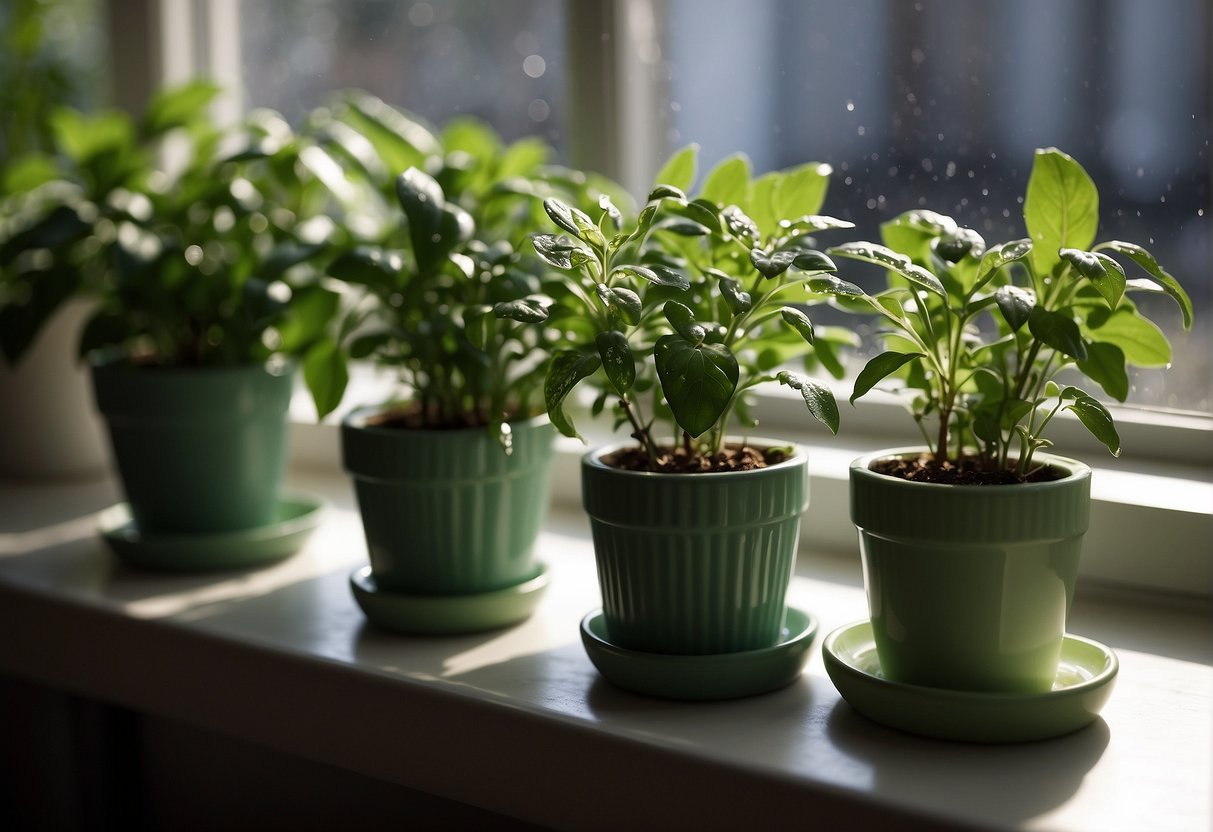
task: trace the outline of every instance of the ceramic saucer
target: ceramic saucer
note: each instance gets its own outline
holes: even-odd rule
[[[356,570],[350,575],[350,584],[356,601],[371,622],[383,629],[398,633],[421,635],[451,635],[495,629],[519,622],[532,614],[550,581],[546,565],[541,563],[535,576],[517,585],[489,592],[459,595],[415,595],[382,590],[377,587],[369,565]]]
[[[790,684],[799,676],[810,655],[809,649],[817,630],[816,618],[789,606],[786,611],[785,625],[780,642],[773,647],[742,652],[699,655],[674,655],[649,653],[628,649],[612,644],[607,637],[605,619],[600,609],[592,612],[581,621],[582,642],[592,662],[602,675],[618,686],[635,692],[663,698],[686,700],[717,700],[743,697],[768,692]]]
[[[1089,639],[1067,634],[1064,639],[1057,675],[1052,691],[1022,694],[951,690],[898,683],[883,678],[869,621],[863,621],[836,629],[824,640],[822,650],[827,672],[844,699],[864,716],[883,725],[934,738],[974,742],[1018,742],[1052,738],[1073,732],[1094,721],[1110,695],[1119,666],[1117,657],[1108,647]]]
[[[243,530],[212,533],[142,533],[131,517],[128,504],[120,503],[102,512],[98,522],[100,534],[120,560],[129,565],[163,571],[192,572],[254,567],[280,560],[298,551],[319,522],[325,501],[317,496],[301,493],[287,493],[278,504],[274,521],[266,525]]]

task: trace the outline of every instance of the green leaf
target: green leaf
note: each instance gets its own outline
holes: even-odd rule
[[[1143,317],[1127,304],[1122,304],[1113,312],[1101,306],[1092,310],[1085,323],[1085,331],[1090,340],[1116,345],[1122,350],[1128,363],[1142,367],[1165,367],[1172,362],[1172,350],[1164,333],[1151,321]]]
[[[1151,253],[1136,244],[1119,241],[1114,241],[1102,244],[1099,248],[1107,248],[1129,257],[1159,283],[1164,291],[1176,301],[1182,312],[1185,330],[1190,330],[1193,322],[1193,305],[1188,295],[1175,278],[1161,267]]]
[[[826,250],[829,255],[844,257],[879,266],[891,270],[921,287],[945,298],[947,294],[940,280],[927,270],[912,263],[908,257],[884,246],[868,242],[848,242]]]
[[[1063,399],[1074,399],[1073,403],[1063,408],[1072,411],[1093,436],[1106,446],[1113,456],[1119,456],[1121,451],[1121,442],[1110,413],[1100,402],[1080,389],[1071,386],[1064,389],[1061,394]]]
[[[369,357],[378,350],[390,343],[393,339],[393,333],[384,331],[379,331],[359,336],[351,341],[348,347],[349,359],[360,360]]]
[[[792,265],[797,269],[803,272],[835,272],[837,268],[833,261],[824,253],[814,250],[798,250]]]
[[[706,339],[707,331],[704,326],[696,323],[694,312],[688,307],[676,301],[668,301],[663,308],[663,314],[677,333],[684,339],[694,346],[698,346]]]
[[[580,381],[596,372],[602,364],[598,354],[584,353],[573,350],[559,350],[553,354],[549,365],[544,387],[545,406],[552,424],[565,436],[582,438],[562,409],[564,400]]]
[[[605,284],[597,284],[596,291],[599,298],[607,308],[617,313],[628,325],[635,326],[640,322],[642,314],[642,303],[640,297],[633,291],[624,287],[609,287]]]
[[[1029,316],[1028,324],[1030,332],[1036,339],[1058,351],[1079,361],[1087,359],[1087,351],[1078,326],[1072,318],[1062,313],[1047,310],[1040,306],[1034,306]]]
[[[750,166],[747,158],[741,154],[735,154],[719,162],[707,175],[701,188],[699,196],[721,206],[740,203],[745,200],[750,178]]]
[[[923,353],[901,353],[888,351],[876,356],[869,361],[857,377],[850,400],[852,404],[868,392],[879,382],[911,361],[923,357]]]
[[[739,315],[749,310],[752,306],[752,300],[751,295],[743,290],[743,284],[738,280],[720,272],[718,282],[721,294],[734,315]]]
[[[822,275],[808,278],[805,283],[806,290],[813,294],[821,294],[854,297],[862,297],[865,293],[859,286],[831,275]]]
[[[694,180],[696,169],[699,146],[691,143],[674,154],[658,172],[655,178],[655,182],[672,186],[685,192],[689,189]]]
[[[318,286],[310,286],[295,291],[290,301],[286,318],[278,328],[281,339],[280,349],[287,353],[297,353],[324,336],[330,324],[335,318],[339,307],[340,299],[338,294]]]
[[[1032,249],[1032,243],[1030,239],[1020,239],[998,245],[986,251],[980,261],[978,268],[978,277],[971,292],[975,292],[991,280],[999,270],[1013,262],[1020,261],[1029,255]]]
[[[810,344],[814,344],[814,329],[810,320],[806,314],[800,310],[793,307],[783,307],[780,313],[784,321],[793,329],[800,334],[805,341]]]
[[[548,234],[531,234],[531,241],[537,253],[544,262],[556,268],[570,270],[593,259],[593,254],[585,249],[581,244],[567,237]]]
[[[814,215],[819,212],[825,200],[832,168],[827,164],[814,162],[810,162],[783,172],[778,185],[773,194],[773,211],[777,219]]]
[[[400,255],[377,247],[359,247],[340,256],[328,267],[328,274],[346,283],[365,286],[374,289],[390,291],[397,286],[399,277],[404,264]]]
[[[348,382],[348,372],[344,355],[336,342],[326,339],[315,343],[307,352],[303,361],[303,373],[306,385],[311,393],[318,414],[318,418],[322,418],[337,407],[341,400]]]
[[[484,304],[480,304],[467,307],[464,312],[464,329],[469,341],[478,349],[485,351],[495,335],[497,318],[494,307]]]
[[[447,254],[469,239],[474,232],[474,224],[470,216],[459,207],[447,204],[441,187],[433,178],[416,168],[409,168],[395,180],[397,197],[408,219],[408,230],[418,268],[425,272],[434,269],[445,259]]]
[[[198,80],[183,85],[162,89],[153,96],[144,114],[143,125],[146,133],[155,136],[175,128],[184,126],[196,121],[205,120],[209,117],[206,109],[221,91],[220,87],[208,81]]]
[[[614,228],[618,231],[622,226],[623,217],[621,211],[616,207],[608,194],[600,194],[598,201],[599,208],[606,214]]]
[[[769,255],[759,249],[755,248],[750,251],[749,257],[752,264],[765,278],[774,278],[786,271],[796,258],[796,253],[791,251],[777,251]]]
[[[1028,320],[1036,304],[1036,299],[1033,292],[1016,286],[1007,285],[999,288],[995,293],[995,300],[999,309],[1012,331],[1018,332]]]
[[[87,117],[70,108],[60,108],[51,115],[51,125],[57,146],[62,153],[75,162],[84,165],[106,151],[132,147],[134,139],[134,129],[128,115],[117,112],[105,112]]]
[[[1098,383],[1107,394],[1118,401],[1125,402],[1129,392],[1129,384],[1124,351],[1114,344],[1099,342],[1092,342],[1087,345],[1088,359],[1077,362],[1078,369],[1085,375]]]
[[[1125,288],[1125,277],[1122,267],[1114,260],[1106,255],[1069,248],[1059,250],[1061,258],[1070,264],[1079,275],[1088,279],[1110,308],[1115,308],[1123,296]]]
[[[590,218],[579,210],[555,198],[548,198],[543,201],[543,206],[547,214],[557,226],[569,233],[580,237],[580,226],[574,218],[574,212],[581,214],[584,223],[591,223]]]
[[[1092,180],[1077,161],[1055,148],[1037,149],[1025,196],[1024,220],[1033,244],[1031,255],[1037,274],[1044,278],[1060,260],[1059,250],[1063,248],[1088,250],[1094,241],[1098,222],[1098,192]]]
[[[605,374],[619,395],[624,396],[634,386],[636,375],[635,362],[626,336],[620,331],[599,332],[595,340]]]
[[[667,267],[657,266],[622,265],[612,270],[611,278],[621,275],[642,279],[654,284],[684,290],[689,289],[690,285],[689,278],[682,274]]]
[[[724,345],[705,343],[695,347],[678,335],[665,335],[655,344],[655,363],[663,392],[678,425],[693,437],[698,437],[713,427],[726,410],[736,388],[739,371],[737,360]]]
[[[507,319],[528,324],[542,323],[548,319],[549,315],[547,303],[543,300],[536,298],[523,298],[510,301],[496,303],[493,308],[494,316],[499,319]]]
[[[681,189],[672,185],[666,184],[659,184],[652,189],[648,196],[648,202],[658,201],[666,199],[670,199],[685,203],[687,200],[687,194]]]
[[[840,416],[835,397],[828,387],[811,378],[788,371],[781,371],[777,376],[779,383],[791,387],[800,392],[808,410],[814,417],[836,435],[840,424]]]
[[[731,235],[739,240],[755,243],[759,240],[760,234],[758,227],[754,221],[739,208],[733,204],[723,209],[720,214],[720,218]]]

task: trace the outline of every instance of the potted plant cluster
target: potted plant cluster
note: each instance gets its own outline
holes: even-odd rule
[[[924,437],[925,447],[876,452],[856,460],[850,469],[852,520],[858,526],[871,621],[832,634],[826,645],[827,666],[839,687],[862,702],[873,690],[856,690],[856,673],[837,656],[873,640],[883,683],[1044,701],[1059,681],[1059,661],[1068,650],[1093,663],[1089,675],[1109,683],[1116,666],[1112,653],[1065,633],[1083,535],[1088,525],[1090,470],[1084,463],[1049,453],[1046,428],[1060,412],[1071,412],[1115,456],[1121,449],[1110,411],[1078,383],[1084,378],[1120,402],[1128,395],[1127,365],[1164,366],[1171,360],[1168,341],[1127,295],[1134,292],[1164,293],[1180,304],[1185,328],[1192,324],[1192,304],[1178,282],[1141,246],[1117,240],[1095,244],[1098,213],[1097,189],[1078,162],[1056,149],[1037,151],[1023,205],[1028,237],[988,247],[977,233],[930,211],[910,211],[883,226],[884,245],[856,241],[829,249],[829,254],[886,268],[889,288],[869,295],[853,284],[833,289],[847,307],[879,314],[886,350],[869,361],[856,378],[852,402],[889,376],[898,376]],[[878,719],[902,727],[970,738],[1028,739],[1078,727],[1093,718],[1110,689],[1105,686],[1035,725],[1016,718],[999,725],[954,725],[955,714],[935,713],[935,724],[893,701],[865,701]],[[1122,255],[1142,271],[1132,279],[1110,254]],[[1092,679],[1078,679],[1076,693],[1088,694]]]
[[[342,122],[377,144],[379,160],[410,164],[390,185],[403,217],[380,241],[365,242],[335,258],[327,272],[349,286],[354,299],[341,325],[341,348],[316,376],[335,379],[335,399],[345,382],[345,358],[369,359],[396,372],[401,388],[394,401],[357,408],[342,420],[343,465],[353,477],[371,563],[351,576],[352,591],[370,620],[383,628],[404,633],[456,633],[499,627],[528,617],[548,584],[547,569],[535,556],[534,547],[546,509],[553,433],[542,408],[541,393],[547,355],[544,331],[525,325],[545,318],[548,301],[540,292],[539,261],[522,250],[523,232],[533,223],[535,189],[547,187],[542,174],[551,149],[534,139],[507,146],[488,128],[471,120],[455,121],[439,136],[417,120],[374,99],[352,97]]]
[[[627,425],[633,441],[589,452],[582,464],[583,503],[590,518],[604,608],[583,621],[583,642],[599,670],[624,687],[676,698],[725,698],[767,690],[790,682],[802,667],[815,626],[811,615],[785,606],[802,514],[808,503],[806,453],[784,441],[729,434],[731,415],[745,415],[745,395],[759,384],[778,381],[800,390],[810,413],[835,433],[839,411],[827,386],[807,376],[777,367],[788,360],[829,351],[794,298],[807,287],[834,283],[832,261],[817,249],[810,234],[849,225],[817,214],[825,195],[828,168],[814,164],[751,181],[745,159],[729,159],[708,174],[697,199],[684,194],[694,177],[695,147],[672,158],[636,219],[629,220],[604,196],[595,217],[553,198],[543,204],[558,232],[533,235],[534,249],[562,278],[550,291],[556,302],[544,311],[545,323],[569,334],[567,341],[551,358],[544,387],[545,406],[554,426],[567,436],[579,435],[565,408],[566,399],[583,379],[601,390],[592,410],[600,414],[610,401],[617,425]]]
[[[91,355],[97,404],[107,423],[128,506],[117,508],[104,521],[106,538],[125,561],[166,569],[218,568],[267,561],[291,553],[314,522],[319,505],[313,498],[285,499],[282,493],[287,410],[292,388],[291,357],[320,346],[337,296],[317,284],[307,262],[323,251],[332,231],[330,196],[320,177],[307,177],[303,158],[320,151],[273,113],[256,113],[235,131],[212,127],[205,111],[217,88],[198,82],[158,94],[139,123],[118,112],[87,117],[62,109],[54,121],[62,168],[42,186],[39,203],[6,245],[14,252],[14,279],[28,284],[27,305],[5,310],[28,324],[9,338],[31,336],[48,310],[73,293],[95,297],[96,307],[81,336],[80,355]],[[164,150],[176,163],[163,169],[156,157]]]

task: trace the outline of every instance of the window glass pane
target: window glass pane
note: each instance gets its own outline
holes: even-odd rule
[[[1122,0],[1020,0],[985,4],[956,0],[795,0],[670,0],[667,39],[673,147],[693,140],[702,146],[704,167],[736,150],[748,154],[758,172],[814,160],[828,162],[835,170],[825,211],[857,223],[858,233],[876,240],[879,223],[912,208],[925,207],[951,215],[995,242],[1024,236],[1021,200],[1036,147],[1055,145],[1077,158],[1094,178],[1101,195],[1099,240],[1124,239],[1144,245],[1187,287],[1198,309],[1194,331],[1184,335],[1176,307],[1140,301],[1172,338],[1175,370],[1138,372],[1133,385],[1131,403],[1210,411],[1213,356],[1213,281],[1210,215],[1210,86],[1211,22],[1207,1],[1177,0],[1161,4]]]
[[[473,115],[487,121],[508,140],[536,134],[561,149],[564,94],[561,75],[564,47],[564,14],[561,0],[519,0],[435,2],[399,2],[395,0],[266,0],[242,5],[243,76],[248,107],[268,106],[293,119],[325,101],[331,91],[360,88],[439,125],[455,116]]]

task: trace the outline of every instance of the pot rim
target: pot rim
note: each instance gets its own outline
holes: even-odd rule
[[[896,487],[908,487],[986,493],[999,486],[984,485],[918,482],[890,476],[871,470],[870,465],[878,460],[894,457],[918,456],[927,452],[926,448],[919,446],[906,446],[875,451],[863,455],[853,460],[849,467],[850,478],[854,480],[858,478],[869,479]],[[1080,460],[1046,452],[1038,452],[1034,458],[1047,462],[1050,466],[1066,469],[1067,475],[1059,479],[1041,482],[1015,483],[1016,488],[1030,488],[1035,489],[1060,487],[1077,480],[1090,477],[1091,467]]]
[[[581,462],[582,467],[624,476],[652,479],[670,479],[680,481],[702,481],[725,477],[772,475],[787,468],[806,464],[808,457],[807,449],[799,443],[777,440],[765,437],[747,437],[725,436],[726,443],[739,442],[758,447],[789,447],[794,450],[789,458],[770,466],[740,471],[698,472],[687,473],[640,471],[613,467],[602,461],[602,457],[623,448],[635,446],[633,441],[618,441],[588,451],[582,455]]]
[[[438,429],[430,428],[392,428],[366,424],[366,420],[372,416],[384,412],[402,402],[391,402],[372,405],[361,405],[349,411],[340,421],[343,428],[360,431],[372,434],[389,436],[405,434],[412,436],[445,436],[486,432],[488,426]],[[506,419],[506,424],[539,427],[550,422],[546,412],[524,419]]]
[[[168,365],[139,365],[134,363],[128,353],[118,348],[104,348],[90,352],[87,359],[90,368],[93,372],[122,373],[150,377],[154,374],[163,378],[176,377],[187,377],[218,376],[224,373],[234,375],[253,372],[262,372],[275,377],[292,375],[295,365],[294,360],[277,354],[264,359],[232,364],[196,366]]]

